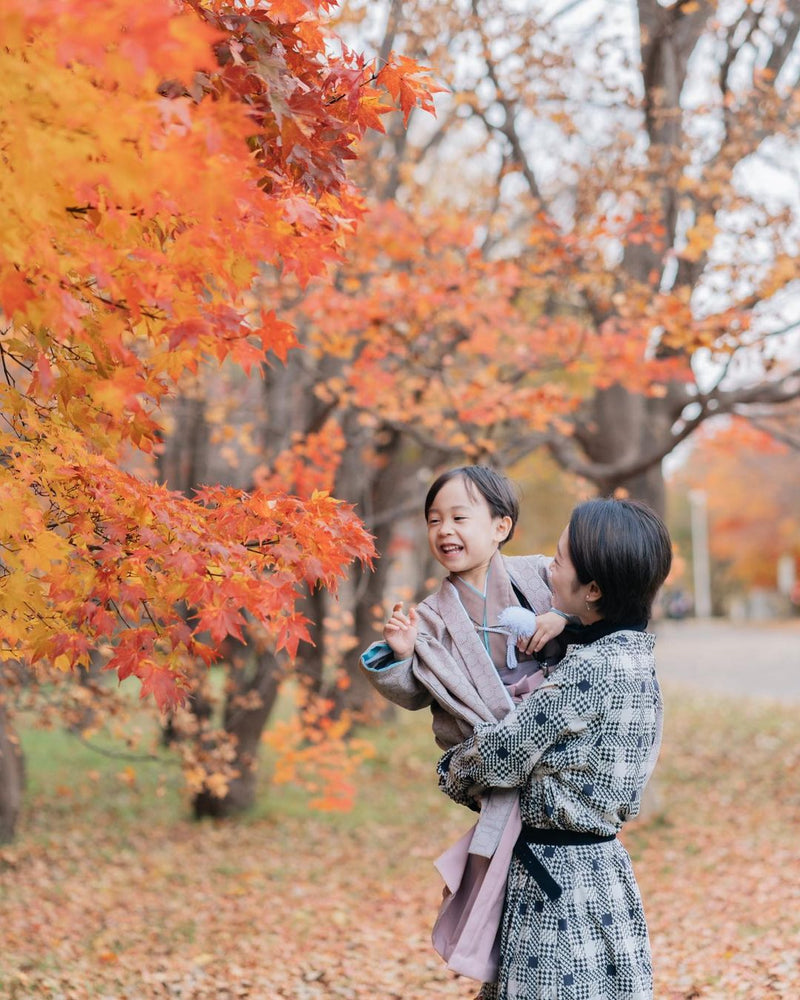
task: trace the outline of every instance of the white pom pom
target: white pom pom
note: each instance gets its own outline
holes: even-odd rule
[[[517,639],[530,637],[536,630],[536,614],[529,609],[518,606],[512,606],[504,609],[498,616],[498,624]]]

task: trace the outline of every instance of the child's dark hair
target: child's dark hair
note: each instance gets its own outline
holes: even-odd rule
[[[446,483],[458,477],[463,477],[468,494],[475,499],[477,493],[485,499],[493,515],[498,518],[507,517],[511,518],[511,527],[501,546],[512,538],[519,515],[519,500],[516,488],[507,477],[487,466],[475,465],[454,468],[443,473],[432,483],[425,498],[424,515],[426,520],[437,495]]]
[[[649,619],[654,597],[670,571],[672,556],[670,536],[661,518],[648,506],[638,501],[605,498],[590,500],[579,505],[573,510],[568,527],[569,554],[578,580],[583,585],[595,580],[603,594],[597,602],[597,611],[610,623],[644,624]]]

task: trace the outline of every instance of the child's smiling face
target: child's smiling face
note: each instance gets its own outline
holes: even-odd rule
[[[491,559],[502,541],[507,537],[512,525],[511,518],[494,516],[485,498],[460,475],[443,484],[429,510],[427,522],[429,547],[433,555],[444,568],[481,590],[484,586],[487,568]]]

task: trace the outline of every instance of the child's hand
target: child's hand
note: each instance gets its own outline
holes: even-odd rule
[[[418,616],[415,608],[411,607],[407,616],[404,612],[402,603],[398,603],[393,606],[392,615],[386,623],[383,630],[383,637],[399,660],[405,659],[413,655],[418,630],[417,626]]]
[[[549,611],[536,616],[536,629],[532,636],[526,639],[520,639],[517,643],[517,649],[530,654],[541,651],[550,640],[561,634],[567,623],[565,618],[553,611]]]

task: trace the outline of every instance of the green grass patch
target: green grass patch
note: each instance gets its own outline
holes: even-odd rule
[[[88,824],[97,825],[108,823],[124,826],[128,821],[137,820],[143,809],[158,823],[169,822],[179,818],[185,807],[183,781],[177,759],[167,749],[158,747],[155,726],[150,740],[133,749],[128,749],[124,740],[107,730],[101,730],[86,739],[70,731],[21,726],[18,732],[25,759],[26,789],[23,804],[23,831],[26,836],[38,836],[78,815]]]
[[[22,713],[15,721],[26,764],[26,787],[19,836],[27,840],[47,839],[67,821],[76,821],[97,829],[111,826],[123,842],[132,835],[145,814],[150,822],[161,827],[191,819],[191,801],[183,780],[178,753],[162,745],[159,718],[149,707],[140,708],[133,697],[129,707],[130,714],[125,723],[114,722],[86,735],[58,728],[40,728],[30,713]],[[400,809],[412,820],[424,823],[449,811],[446,796],[435,795],[432,802],[419,795],[420,787],[435,784],[434,766],[440,752],[433,742],[429,712],[410,713],[399,711],[386,724],[358,733],[374,747],[374,756],[363,763],[355,779],[358,789],[352,809],[346,812],[318,812],[309,808],[309,793],[301,787],[273,782],[275,752],[267,745],[262,745],[258,765],[258,789],[254,807],[235,821],[247,825],[284,818],[306,819],[344,831],[356,829],[377,817],[390,817]],[[277,704],[273,720],[285,720],[293,708],[290,691]],[[138,737],[132,742],[127,735],[136,732]]]

